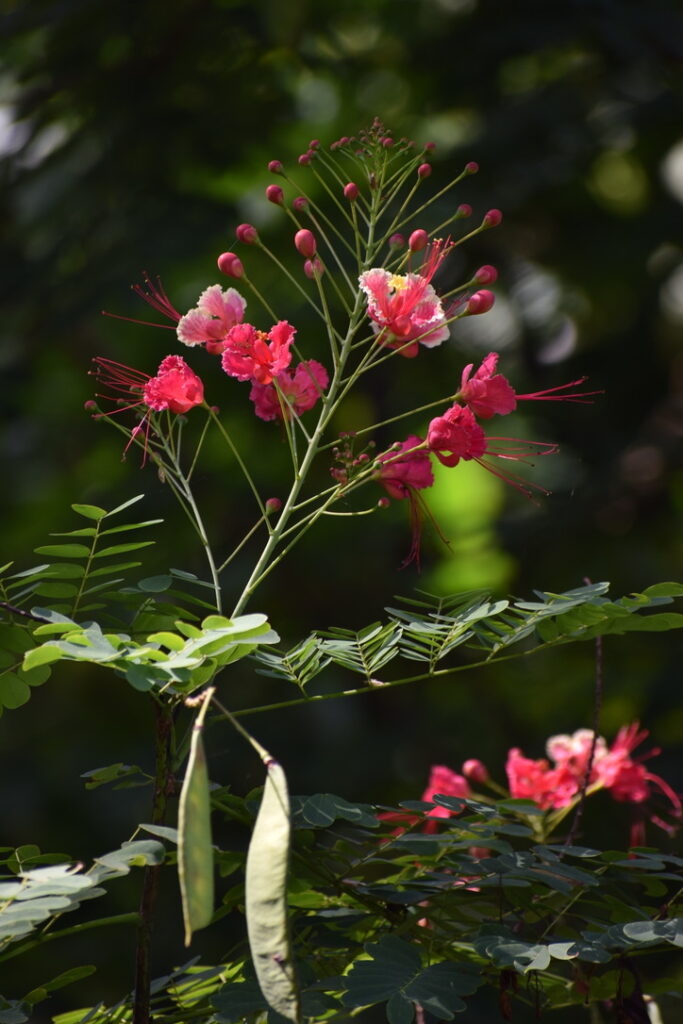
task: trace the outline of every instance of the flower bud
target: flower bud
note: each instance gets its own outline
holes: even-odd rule
[[[276,513],[280,511],[282,507],[282,500],[276,497],[270,497],[265,503],[265,509],[266,515],[270,515]]]
[[[359,194],[359,188],[354,182],[350,182],[344,186],[343,192],[346,199],[352,202],[356,200]]]
[[[310,164],[311,160],[311,156],[308,152],[301,154],[298,158],[298,163],[304,166]]]
[[[490,777],[486,766],[479,759],[467,759],[462,766],[462,773],[468,781],[478,785],[486,784]]]
[[[489,284],[493,283],[497,280],[498,274],[497,269],[491,265],[484,265],[477,270],[474,276],[475,281],[481,284]]]
[[[391,148],[394,144],[394,140],[390,137],[386,137],[381,140],[382,147],[387,148]]]
[[[382,509],[386,508],[390,506],[390,499],[387,497],[381,497],[377,502],[377,507]]]
[[[466,307],[466,313],[469,315],[478,315],[488,312],[494,304],[495,300],[495,295],[489,290],[483,289],[476,292],[468,301]]]
[[[476,174],[479,170],[479,164],[475,161],[469,161],[465,166],[464,170],[467,175],[471,175]]]
[[[297,196],[292,202],[292,206],[294,210],[298,212],[302,212],[308,205],[308,199],[304,196]]]
[[[428,243],[428,233],[423,229],[417,229],[409,236],[408,245],[411,252],[418,252],[424,250]]]
[[[242,277],[244,273],[243,265],[241,261],[234,253],[226,252],[219,256],[217,262],[219,270],[228,276],[238,279]]]
[[[320,141],[318,139],[314,139],[309,142],[309,150],[316,150],[318,149],[320,145]]]
[[[468,203],[463,203],[458,206],[454,219],[462,219],[470,217],[472,213],[472,207]]]
[[[306,259],[304,263],[304,272],[308,278],[313,279],[322,275],[324,271],[324,266],[318,257],[316,255],[311,259]]]
[[[310,260],[315,254],[317,250],[317,245],[315,237],[309,229],[302,229],[297,231],[294,237],[294,243],[297,250],[300,254]]]
[[[432,170],[431,165],[427,163],[422,163],[417,170],[418,176],[421,178],[426,178],[431,174]]]
[[[256,229],[252,224],[244,223],[238,226],[236,230],[236,236],[239,241],[249,245],[255,244],[258,239],[258,234]]]
[[[427,152],[432,152],[436,147],[436,143],[432,141],[425,143],[424,150]]]
[[[219,415],[220,413],[220,407],[216,405],[212,405],[211,407],[210,405],[210,411],[215,415]]]
[[[388,241],[389,246],[393,249],[403,248],[406,243],[405,236],[398,232],[391,235]]]
[[[283,190],[280,186],[274,185],[270,185],[265,189],[266,198],[272,203],[278,205],[282,205],[284,200],[284,195]]]
[[[97,404],[94,400],[90,399],[84,403],[84,410],[90,412],[95,412],[98,408]]]
[[[483,218],[482,225],[486,227],[495,227],[499,225],[503,218],[502,212],[498,209],[495,208],[488,211]]]
[[[268,169],[270,173],[277,174],[281,174],[283,169],[283,164],[278,160],[273,160],[268,163]]]

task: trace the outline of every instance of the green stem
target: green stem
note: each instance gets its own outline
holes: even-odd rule
[[[98,928],[126,924],[140,924],[140,915],[136,912],[131,912],[94,920],[56,931],[43,934],[38,938],[29,942],[20,944],[9,950],[0,954],[0,962],[4,962],[50,942],[70,936],[75,935]]]
[[[150,1024],[151,943],[160,872],[162,865],[145,866],[139,913],[138,937],[136,953],[133,1024]],[[152,815],[152,823],[160,825],[165,821],[168,798],[172,782],[173,711],[171,707],[154,699],[155,731],[155,776]]]

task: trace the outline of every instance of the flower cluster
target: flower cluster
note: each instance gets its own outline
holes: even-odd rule
[[[508,753],[506,771],[510,796],[531,801],[544,811],[551,812],[573,807],[584,790],[589,795],[604,789],[617,801],[634,805],[638,811],[631,834],[631,846],[644,841],[644,811],[647,807],[650,821],[671,833],[683,815],[683,804],[680,797],[662,777],[649,771],[642,762],[660,753],[657,748],[635,759],[631,754],[649,735],[648,730],[641,730],[637,722],[621,728],[610,747],[602,736],[594,737],[592,730],[580,729],[570,735],[555,735],[546,744],[547,759],[526,758],[520,748],[511,748]],[[478,759],[468,759],[459,774],[444,766],[433,766],[423,800],[432,801],[435,795],[470,797],[470,784],[479,787],[491,787],[497,792],[502,792],[491,780],[486,766]],[[424,831],[434,831],[437,825],[435,819],[449,817],[452,812],[440,805],[435,805],[424,822]],[[382,818],[404,826],[419,824],[419,816],[384,814]],[[673,822],[663,819],[653,804],[657,795],[663,795],[668,803],[667,815]]]

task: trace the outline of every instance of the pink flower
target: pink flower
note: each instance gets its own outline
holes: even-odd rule
[[[461,775],[442,765],[434,765],[431,769],[428,785],[422,795],[421,799],[426,802],[432,802],[436,794],[461,798],[466,798],[470,796],[470,788],[466,779]],[[436,805],[428,813],[428,819],[450,818],[455,812],[441,805]],[[437,821],[432,820],[425,823],[423,831],[428,832],[436,832],[438,825]]]
[[[672,814],[678,818],[682,816],[683,808],[680,798],[664,779],[646,769],[642,761],[659,753],[657,747],[636,761],[631,758],[631,753],[649,734],[647,730],[639,730],[639,722],[620,728],[614,743],[596,762],[596,772],[598,779],[617,801],[642,804],[653,795],[653,785],[667,797],[672,806]],[[652,820],[661,827],[670,829],[661,819],[653,815]]]
[[[149,419],[151,410],[157,412],[167,410],[175,414],[183,414],[204,401],[203,382],[179,356],[169,355],[161,363],[155,377],[100,356],[94,360],[98,384],[109,389],[110,394],[98,393],[98,397],[103,397],[120,402],[123,395],[127,401],[117,408],[96,416],[109,416],[144,405],[147,409],[140,423],[133,429],[130,440],[124,451],[124,455],[133,440],[140,432],[146,422],[144,463],[150,426]]]
[[[168,410],[173,413],[183,414],[193,407],[202,403],[204,399],[203,383],[180,356],[170,355],[161,362],[156,376],[149,379],[143,390],[143,400],[148,407],[156,411]]]
[[[233,326],[226,335],[222,358],[222,366],[226,373],[238,380],[267,385],[290,365],[291,357],[290,349],[296,330],[286,321],[279,321],[267,334],[246,323]]]
[[[383,464],[376,476],[390,497],[400,500],[409,497],[411,490],[419,490],[432,486],[434,479],[429,453],[423,449],[415,450],[424,444],[423,440],[414,434],[396,446],[378,456],[377,462]]]
[[[528,497],[533,498],[533,489],[548,494],[542,486],[519,479],[515,474],[503,472],[496,466],[485,460],[484,456],[494,457],[501,460],[526,462],[531,456],[557,453],[557,445],[540,442],[529,442],[507,437],[487,437],[469,407],[461,406],[456,403],[441,416],[435,418],[429,423],[427,443],[442,464],[453,468],[461,460],[468,461],[473,460]]]
[[[419,272],[397,275],[380,268],[371,269],[360,275],[359,283],[368,300],[368,314],[373,322],[373,329],[380,344],[398,350],[401,355],[411,358],[417,356],[419,349],[418,342],[428,347],[435,347],[449,336],[449,329],[446,323],[447,316],[440,300],[430,282],[436,271],[450,249],[449,243],[436,240],[429,248]]]
[[[286,370],[273,378],[273,382],[268,384],[253,383],[249,396],[255,407],[255,412],[258,417],[266,421],[285,418],[290,419],[293,413],[298,416],[313,408],[319,398],[329,383],[329,375],[324,366],[316,360],[310,360],[299,363],[295,370]],[[278,395],[278,389],[282,396],[282,403]]]
[[[589,729],[579,729],[570,735],[566,734],[556,735],[549,738],[546,744],[546,751],[548,755],[558,766],[568,770],[575,778],[580,787],[583,784],[593,744],[593,731]],[[599,761],[607,752],[607,746],[603,737],[597,737],[589,782],[593,783],[597,777],[597,765]]]
[[[520,748],[511,748],[508,754],[506,769],[511,797],[531,800],[544,810],[569,806],[579,790],[579,783],[567,768],[561,767],[551,769],[547,760],[543,759],[534,760],[524,757]]]
[[[415,561],[419,569],[423,511],[433,519],[425,502],[417,492],[433,485],[434,479],[429,453],[423,448],[424,442],[418,435],[411,435],[404,441],[378,456],[377,461],[381,465],[375,476],[390,497],[399,500],[408,499],[410,505],[411,547],[402,567]]]
[[[197,306],[180,318],[177,328],[177,334],[180,341],[187,346],[204,345],[210,354],[220,354],[225,350],[227,336],[233,327],[242,321],[247,301],[233,288],[222,290],[219,284],[207,288],[200,296]]]
[[[517,401],[528,400],[567,401],[587,405],[592,397],[604,393],[600,391],[567,393],[567,389],[579,386],[585,382],[585,377],[573,381],[541,392],[518,395],[503,375],[495,373],[499,356],[493,352],[488,354],[477,371],[472,375],[473,363],[466,366],[462,375],[460,387],[455,399],[466,404],[476,416],[486,419],[498,414],[505,415],[515,410]]]
[[[442,765],[432,765],[428,784],[421,797],[424,802],[432,802],[436,794],[461,798],[468,798],[471,792],[467,780],[461,775]],[[400,811],[401,812],[384,812],[377,815],[380,820],[396,823],[399,827],[394,830],[395,835],[401,835],[406,828],[419,823],[421,819],[418,814]],[[421,831],[428,833],[436,832],[438,828],[438,823],[435,819],[446,819],[458,813],[440,805],[435,805],[427,814],[424,823]]]

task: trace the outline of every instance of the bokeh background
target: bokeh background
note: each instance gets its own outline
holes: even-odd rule
[[[165,516],[157,547],[145,558],[144,575],[172,566],[203,573],[201,557],[162,483],[134,457],[122,462],[120,437],[83,411],[91,392],[90,359],[100,354],[154,373],[173,335],[101,317],[102,308],[133,318],[149,313],[128,288],[145,271],[161,275],[177,309],[190,309],[202,289],[218,280],[215,256],[234,245],[234,226],[251,220],[283,258],[292,258],[291,224],[263,195],[273,157],[296,168],[296,158],[314,136],[327,143],[382,118],[395,134],[437,143],[429,186],[441,187],[471,158],[482,166],[450,202],[504,209],[504,225],[476,240],[449,263],[454,283],[485,262],[500,268],[495,310],[456,326],[451,342],[413,362],[393,359],[344,410],[338,429],[353,429],[439,396],[443,379],[495,347],[518,391],[535,392],[584,375],[606,394],[591,407],[537,403],[516,416],[511,434],[561,442],[562,455],[536,472],[553,493],[537,507],[475,466],[441,474],[429,501],[451,549],[425,529],[421,573],[400,566],[409,545],[407,513],[401,506],[358,520],[328,520],[265,585],[255,603],[289,641],[330,625],[360,627],[378,618],[394,594],[481,587],[522,596],[608,578],[617,595],[681,574],[683,491],[683,18],[676,0],[515,0],[341,0],[169,0],[9,1],[3,21],[5,63],[0,74],[0,147],[3,315],[0,322],[2,505],[2,558],[28,568],[49,531],[74,528],[71,501],[109,506],[144,491],[144,516]],[[590,724],[594,652],[576,647],[442,682],[253,718],[254,729],[288,766],[293,792],[333,791],[350,799],[383,800],[420,795],[432,762],[458,767],[465,757],[481,756],[500,777],[510,745],[540,757],[546,736]],[[149,814],[145,791],[85,791],[79,773],[117,760],[150,767],[150,709],[123,682],[65,667],[24,706],[0,719],[1,844],[31,843],[86,859],[116,846]],[[656,768],[681,789],[680,641],[675,635],[611,640],[605,644],[604,733],[638,717],[664,749]],[[80,947],[50,949],[49,968],[25,957],[0,990],[14,996],[80,956],[101,966],[76,996],[55,994],[52,1011],[99,998],[112,1001],[129,986],[132,936],[107,936]],[[254,420],[244,389],[221,375],[206,386],[274,495],[283,485],[287,450],[276,427]],[[200,483],[210,530],[219,543],[241,536],[254,521],[249,496],[233,465],[209,444]],[[231,733],[211,736],[211,776],[243,794],[260,782],[260,766]],[[297,324],[308,357],[322,353],[318,329],[267,264],[248,252],[249,271],[281,314]],[[234,708],[291,695],[240,665],[222,695]],[[603,803],[586,823],[596,842],[625,843],[628,815]],[[175,894],[169,884],[158,968],[183,960]],[[129,906],[136,880],[110,897],[112,912]],[[226,585],[237,590],[254,552],[247,550]],[[200,936],[197,952],[220,956],[221,938]],[[439,223],[451,207],[442,203],[421,227]]]

